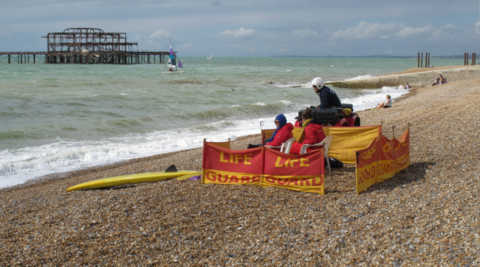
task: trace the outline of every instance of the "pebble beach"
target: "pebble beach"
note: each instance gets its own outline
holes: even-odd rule
[[[325,195],[292,191],[280,188],[267,188],[252,186],[203,185],[197,180],[173,180],[122,186],[96,190],[65,192],[68,187],[96,179],[127,174],[162,171],[173,164],[180,170],[201,170],[203,152],[200,148],[126,161],[110,165],[51,175],[16,186],[0,189],[0,266],[305,266],[480,266],[480,211],[478,207],[480,190],[480,122],[477,111],[480,100],[480,79],[453,81],[443,85],[410,89],[410,93],[394,100],[392,108],[387,109],[358,111],[363,126],[383,124],[383,135],[389,138],[398,137],[410,126],[411,165],[392,178],[374,185],[357,196],[355,189],[355,166],[351,164],[325,172]],[[245,149],[249,143],[260,143],[260,134],[238,138],[232,142],[232,149]]]

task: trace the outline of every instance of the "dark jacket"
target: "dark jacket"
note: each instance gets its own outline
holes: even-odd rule
[[[331,109],[332,107],[336,107],[341,108],[341,102],[337,95],[333,90],[326,86],[325,86],[320,89],[318,94],[320,99],[320,104],[319,108],[322,109]]]

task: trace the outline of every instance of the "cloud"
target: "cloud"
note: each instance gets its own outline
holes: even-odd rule
[[[453,29],[456,27],[449,23],[444,26],[440,28],[442,29]]]
[[[189,42],[191,43],[187,43],[180,46],[180,48],[185,49],[193,48],[194,47],[193,43]]]
[[[150,35],[150,38],[167,38],[171,36],[171,33],[169,31],[163,30],[159,30],[154,33]]]
[[[292,35],[297,38],[317,38],[322,36],[317,32],[318,31],[307,29],[309,28],[304,28],[306,29],[302,29],[294,30],[292,33]]]
[[[228,30],[220,34],[221,35],[232,35],[233,37],[243,39],[253,37],[251,36],[255,35],[255,30],[253,29],[246,29],[243,27],[239,28],[241,29],[230,31],[232,30]]]
[[[401,24],[396,23],[392,22],[387,24],[373,23],[364,22],[362,21],[355,27],[344,30],[340,30],[333,33],[330,37],[331,39],[336,40],[369,39],[385,38],[385,36],[401,27]]]
[[[397,36],[404,38],[414,35],[422,35],[427,34],[433,30],[432,27],[433,26],[428,25],[427,26],[414,28],[410,27],[405,28],[401,30],[397,33]]]
[[[216,7],[220,7],[221,5],[220,1],[216,0],[218,1],[214,1],[213,0],[212,5]]]

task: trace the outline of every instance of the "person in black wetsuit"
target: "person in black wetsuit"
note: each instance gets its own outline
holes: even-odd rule
[[[320,77],[316,77],[310,82],[317,95],[318,93],[320,100],[320,105],[316,108],[323,109],[330,109],[334,107],[342,108],[341,107],[341,102],[337,95],[333,90],[328,87],[324,85],[324,80]]]

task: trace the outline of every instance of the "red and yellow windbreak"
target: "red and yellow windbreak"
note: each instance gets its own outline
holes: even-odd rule
[[[407,129],[398,141],[395,137],[392,141],[382,135],[378,137],[372,142],[370,146],[364,149],[357,151],[356,170],[356,190],[358,194],[374,184],[393,177],[395,174],[404,169],[410,164],[409,151],[409,129]]]
[[[381,125],[376,125],[374,126],[350,127],[338,127],[334,126],[328,127],[323,127],[323,130],[326,136],[334,135],[334,136],[331,142],[330,147],[328,152],[329,156],[337,159],[345,163],[349,163],[354,164],[356,160],[356,151],[363,149],[369,146],[375,138],[381,135]]]
[[[263,153],[264,148],[263,147],[244,150],[236,150],[221,148],[205,141],[203,150],[202,183],[205,184],[209,183],[220,184],[248,184],[259,185],[263,167]]]
[[[396,171],[398,172],[404,169],[408,166],[410,165],[410,154],[409,156],[410,150],[409,129],[407,129],[398,140],[396,138],[395,141],[395,153]]]
[[[286,188],[292,190],[324,194],[324,163],[323,150],[314,151],[301,155],[284,154],[275,150],[263,147],[245,150],[234,150],[222,148],[209,143],[204,144],[203,158],[202,183],[207,184],[211,183],[216,184],[242,184],[258,185],[266,187],[273,186]]]
[[[324,153],[323,149],[313,151],[302,155],[294,154],[285,154],[272,149],[267,148],[265,151],[264,170],[260,185],[265,187],[270,186],[281,187],[298,191],[324,194]]]

